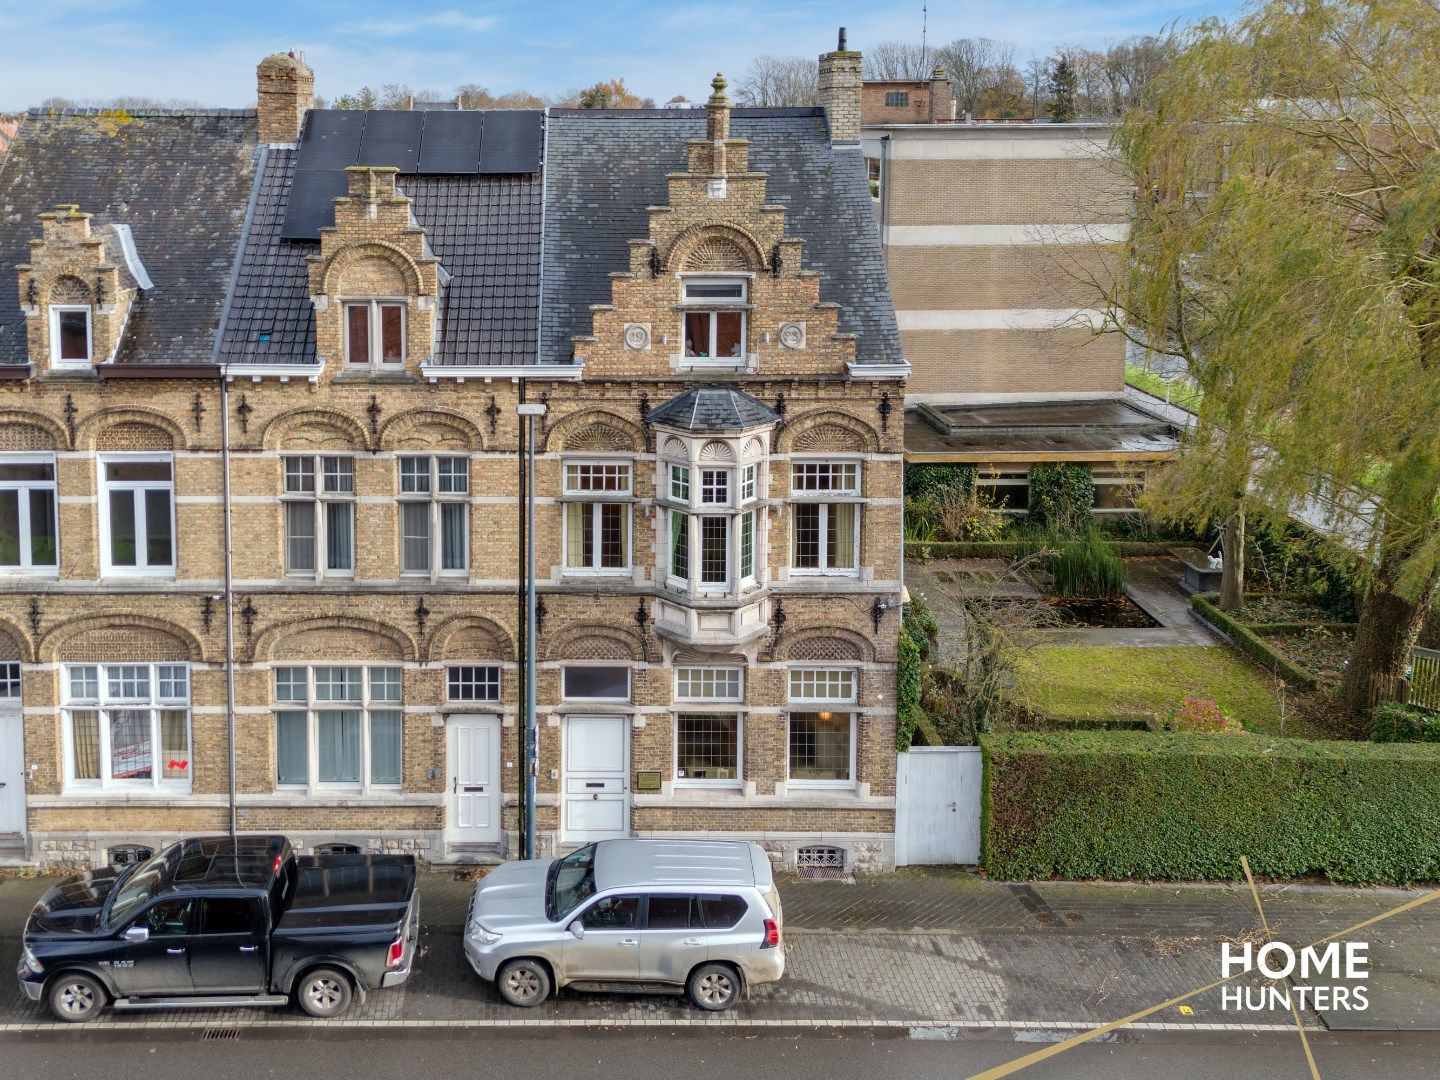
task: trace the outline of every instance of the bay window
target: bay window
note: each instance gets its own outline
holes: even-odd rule
[[[284,486],[282,500],[284,505],[286,568],[288,574],[322,577],[329,575],[351,576],[354,569],[354,540],[355,502],[354,463],[351,457],[332,455],[305,455],[284,457]]]
[[[76,664],[64,665],[62,676],[62,706],[67,790],[126,789],[189,791],[192,777],[189,667],[185,664]]]
[[[403,362],[405,346],[405,303],[371,300],[360,302],[349,302],[344,305],[345,356],[348,364],[356,366],[398,365]]]
[[[849,668],[816,667],[789,669],[788,756],[787,787],[851,787],[855,781],[857,672]]]
[[[683,281],[683,315],[682,336],[685,358],[705,360],[745,359],[746,351],[746,306],[748,282],[742,278],[688,278]]]
[[[116,454],[99,456],[101,498],[99,508],[101,539],[102,571],[108,574],[173,574],[175,568],[173,467],[171,455]]]
[[[858,567],[859,511],[860,482],[859,464],[851,462],[797,462],[792,464],[791,566],[794,571],[817,573],[854,573]]]
[[[58,537],[55,461],[53,455],[0,454],[0,571],[45,573],[54,574],[58,564]]]
[[[400,479],[399,507],[400,515],[400,563],[402,573],[430,575],[464,573],[468,566],[469,460],[463,456],[403,456],[399,459]]]
[[[666,464],[663,471],[671,505],[667,512],[665,545],[668,583],[673,587],[713,595],[755,586],[757,575],[760,516],[753,507],[760,490],[758,464],[717,467]]]
[[[565,570],[575,573],[621,571],[629,568],[631,467],[628,463],[566,462],[564,469],[565,487],[564,528]]]
[[[313,665],[275,667],[276,783],[281,788],[368,790],[398,789],[402,782],[403,724],[400,667]]]

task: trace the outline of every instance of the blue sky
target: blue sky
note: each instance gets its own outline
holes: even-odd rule
[[[919,38],[921,0],[830,3],[807,0],[611,0],[605,4],[570,0],[501,0],[483,5],[433,0],[350,0],[343,4],[313,0],[248,0],[221,4],[191,0],[0,0],[0,110],[19,109],[52,96],[86,99],[128,94],[196,100],[210,105],[249,106],[254,100],[253,66],[269,52],[300,49],[317,72],[317,92],[330,97],[365,84],[400,83],[447,92],[470,82],[501,92],[521,87],[548,94],[622,75],[638,93],[663,101],[677,93],[700,99],[716,69],[737,75],[756,52],[815,54],[833,47],[836,26],[847,25],[852,49],[887,38]],[[987,36],[1014,42],[1022,59],[1062,43],[1102,44],[1108,39],[1157,30],[1168,22],[1233,11],[1231,0],[1031,0],[937,0],[929,5],[930,41],[939,44],[959,36]]]

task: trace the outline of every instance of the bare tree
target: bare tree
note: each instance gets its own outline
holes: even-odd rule
[[[740,105],[748,107],[787,107],[815,105],[818,101],[818,60],[797,56],[784,56],[765,54],[753,59],[736,85],[735,96]]]
[[[983,113],[986,94],[993,91],[999,82],[1004,81],[1004,71],[1016,72],[1014,44],[987,38],[959,38],[936,50],[936,63],[945,69],[950,78],[959,111],[976,115]]]
[[[878,81],[896,81],[928,79],[934,71],[935,55],[918,44],[893,40],[887,40],[875,44],[864,51],[863,66],[864,79]]]

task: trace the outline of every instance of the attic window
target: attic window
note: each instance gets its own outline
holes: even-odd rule
[[[684,356],[694,359],[715,359],[736,358],[745,356],[746,314],[742,307],[746,299],[746,280],[737,278],[706,279],[686,279],[683,284],[685,308],[683,323]]]
[[[92,343],[91,310],[89,306],[73,305],[51,305],[50,310],[51,365],[65,367],[82,367],[90,365],[92,358]]]
[[[358,366],[377,366],[381,364],[398,364],[403,362],[405,334],[405,305],[397,302],[366,301],[345,304],[345,355],[348,364]]]

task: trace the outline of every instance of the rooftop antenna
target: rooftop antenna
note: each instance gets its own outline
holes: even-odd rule
[[[922,5],[922,42],[921,66],[920,76],[928,75],[928,3]]]

